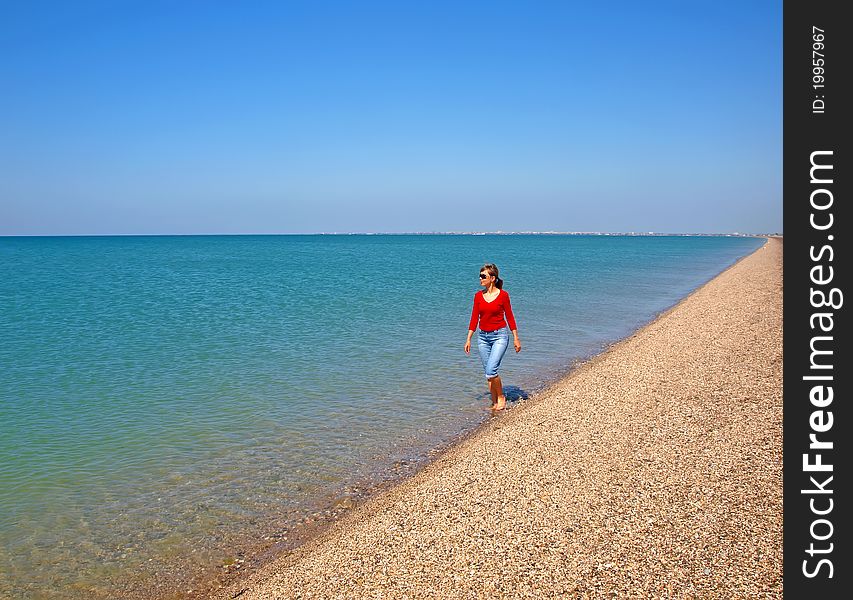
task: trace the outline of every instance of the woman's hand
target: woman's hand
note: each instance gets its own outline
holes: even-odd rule
[[[516,353],[520,352],[522,347],[520,340],[517,334],[514,337],[514,346]]]
[[[464,345],[464,350],[466,354],[469,354],[470,353],[470,349],[471,343],[469,338]]]

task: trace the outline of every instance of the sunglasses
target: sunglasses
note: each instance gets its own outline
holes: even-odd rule
[[[480,273],[479,276],[480,279],[485,279],[492,275],[488,274]]]

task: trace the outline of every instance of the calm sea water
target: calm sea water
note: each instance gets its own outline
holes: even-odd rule
[[[0,238],[0,596],[16,598],[109,597],[130,581],[145,585],[170,568],[188,572],[220,568],[239,540],[297,520],[356,486],[414,460],[488,417],[487,392],[475,348],[469,357],[462,350],[480,265],[497,262],[513,302],[524,350],[505,357],[502,372],[512,405],[616,339],[624,337],[763,242],[753,238],[524,235],[307,235],[285,236]]]

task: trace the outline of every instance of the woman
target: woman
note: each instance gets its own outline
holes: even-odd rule
[[[489,263],[482,267],[479,275],[480,283],[485,289],[474,294],[474,301],[467,338],[464,348],[466,354],[470,352],[471,339],[479,323],[478,349],[480,353],[492,400],[492,409],[503,410],[506,405],[506,398],[504,394],[498,368],[507,349],[509,340],[509,329],[513,333],[515,351],[520,352],[521,344],[510,302],[509,294],[503,290],[503,280],[499,278],[499,271],[496,265]]]

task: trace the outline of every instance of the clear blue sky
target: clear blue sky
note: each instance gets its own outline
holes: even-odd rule
[[[568,2],[441,2],[194,2],[188,1],[0,2],[0,235],[63,234],[368,232],[498,230],[710,232],[774,232],[782,229],[781,1]]]

